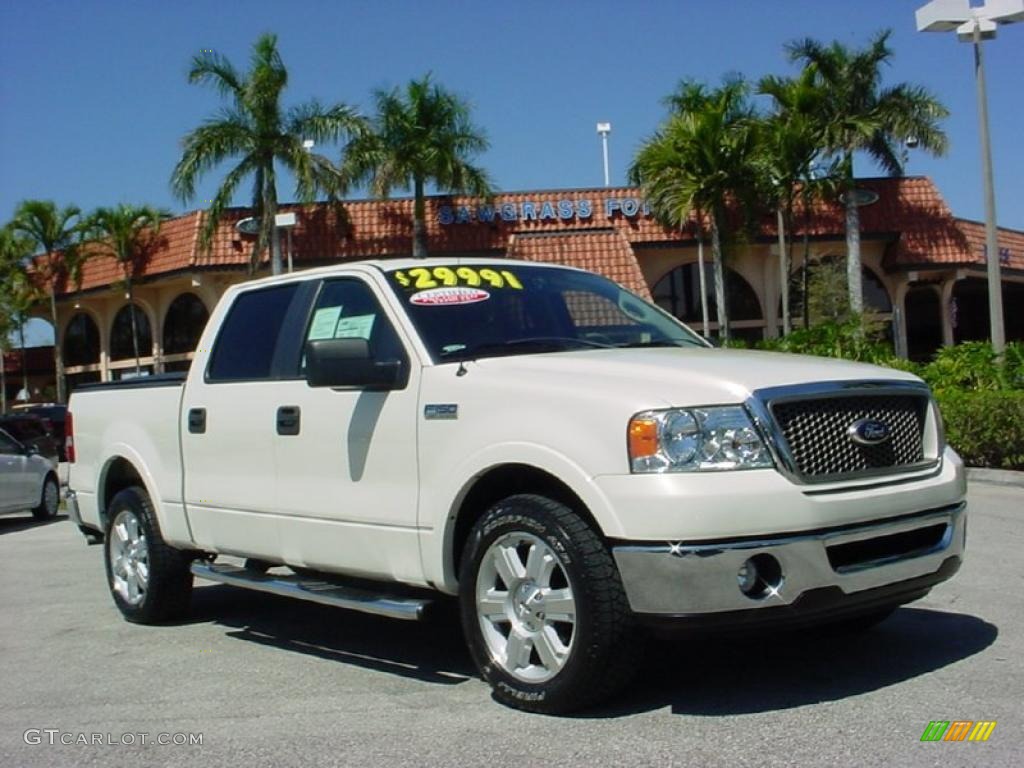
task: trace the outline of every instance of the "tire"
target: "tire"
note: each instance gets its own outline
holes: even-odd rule
[[[155,624],[183,617],[188,611],[193,581],[190,569],[190,558],[180,551],[166,544],[162,538],[150,499],[141,487],[129,487],[117,493],[110,503],[107,516],[108,522],[105,533],[104,552],[108,585],[115,604],[128,621],[145,624]]]
[[[56,477],[51,474],[47,476],[44,482],[39,505],[32,510],[33,517],[37,520],[48,520],[54,518],[57,513],[60,501],[60,494],[59,485]]]
[[[500,702],[522,710],[553,715],[588,708],[611,696],[631,680],[643,651],[615,563],[600,537],[582,518],[562,504],[538,495],[515,495],[498,502],[477,522],[466,543],[460,569],[460,608],[463,630],[474,662]]]

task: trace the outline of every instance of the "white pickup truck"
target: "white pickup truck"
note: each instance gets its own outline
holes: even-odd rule
[[[945,445],[939,412],[924,383],[904,372],[835,360],[713,348],[671,316],[602,277],[575,269],[509,260],[427,260],[354,263],[250,282],[229,288],[210,319],[187,377],[156,377],[76,389],[68,414],[71,516],[92,539],[102,539],[113,601],[130,622],[160,622],[187,611],[193,576],[404,619],[419,619],[440,594],[457,596],[471,656],[501,702],[532,711],[563,712],[593,705],[629,680],[647,624],[749,631],[788,626],[867,627],[956,573],[966,544],[965,475],[961,460]]]

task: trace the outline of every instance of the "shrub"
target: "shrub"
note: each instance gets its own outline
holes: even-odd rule
[[[844,321],[828,321],[795,330],[783,338],[763,340],[756,345],[761,349],[840,358],[889,366],[916,372],[916,365],[895,357],[891,347],[883,338],[879,326],[858,318]]]
[[[1024,390],[995,390],[961,391],[946,389],[937,392],[938,403],[945,423],[947,440],[968,465],[1007,469],[1024,470]]]
[[[921,374],[933,389],[938,392],[950,390],[979,391],[991,391],[1001,389],[1024,389],[1024,344],[1013,342],[1007,345],[1004,364],[1000,367],[990,342],[965,342],[958,345],[940,349],[931,362],[924,367]]]

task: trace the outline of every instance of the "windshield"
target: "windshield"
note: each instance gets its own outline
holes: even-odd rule
[[[465,360],[486,357],[588,349],[656,346],[707,347],[702,339],[669,315],[602,276],[575,270],[514,264],[481,265],[477,264],[411,268],[388,271],[387,277],[435,361]]]

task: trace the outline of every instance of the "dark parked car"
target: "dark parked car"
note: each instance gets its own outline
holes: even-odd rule
[[[59,458],[61,462],[66,461],[65,452],[66,419],[68,406],[50,403],[27,406],[20,413],[27,413],[39,416],[46,422],[54,438],[58,442]]]
[[[0,427],[26,447],[34,447],[40,455],[55,463],[63,459],[63,441],[57,439],[49,422],[40,415],[23,412],[0,416]]]

